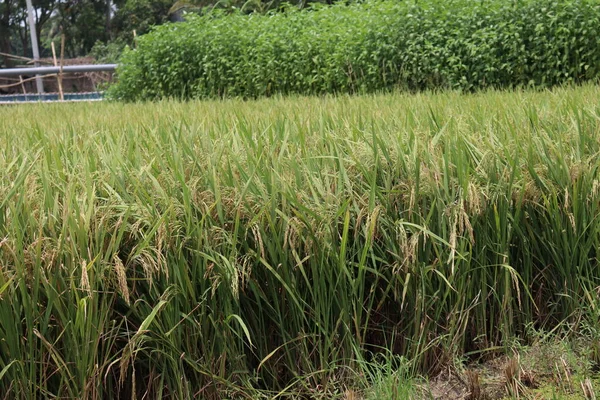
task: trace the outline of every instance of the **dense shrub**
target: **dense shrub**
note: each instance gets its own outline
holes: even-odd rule
[[[164,97],[195,98],[230,96],[254,97],[282,93],[316,94],[369,92],[399,88],[413,90],[448,88],[471,90],[489,87],[545,86],[596,79],[600,73],[600,4],[591,0],[558,1],[554,0],[506,1],[448,1],[427,0],[417,2],[376,1],[350,5],[339,4],[302,11],[293,9],[267,15],[230,15],[216,14],[190,18],[187,22],[161,26],[140,38],[136,49],[125,52],[118,71],[119,80],[109,93],[114,98],[129,100],[152,99]]]

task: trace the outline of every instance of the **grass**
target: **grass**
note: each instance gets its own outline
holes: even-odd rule
[[[514,338],[527,338],[527,326],[546,331],[568,324],[570,334],[599,339],[597,252],[600,244],[599,142],[600,112],[598,86],[587,86],[540,92],[491,92],[473,95],[437,94],[271,99],[250,102],[238,101],[138,104],[44,104],[0,108],[0,392],[11,398],[63,397],[88,398],[343,398],[349,390],[369,396],[369,387],[412,389],[411,376],[437,373],[461,356],[472,360],[509,349]]]

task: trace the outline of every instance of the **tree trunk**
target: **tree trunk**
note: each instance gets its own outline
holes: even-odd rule
[[[4,5],[4,9],[2,14],[0,17],[0,52],[11,54],[11,35],[10,22],[11,2],[7,0]],[[11,67],[14,64],[12,59],[5,57],[1,57],[4,59],[4,63],[7,67]]]
[[[112,5],[111,0],[106,0],[106,16],[105,25],[106,35],[107,41],[112,39],[111,30],[111,7]]]

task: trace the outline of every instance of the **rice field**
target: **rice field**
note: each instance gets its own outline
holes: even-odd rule
[[[458,358],[474,360],[500,353],[516,338],[526,339],[531,329],[550,332],[557,327],[596,341],[600,338],[600,280],[598,256],[600,245],[600,87],[589,85],[548,91],[520,92],[393,94],[363,96],[270,98],[254,101],[231,100],[196,102],[46,104],[0,107],[0,393],[7,398],[206,398],[348,398],[348,390],[364,393],[381,374],[435,374]]]

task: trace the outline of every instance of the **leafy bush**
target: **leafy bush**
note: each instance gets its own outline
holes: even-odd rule
[[[497,0],[475,2],[464,0],[441,2],[435,0],[396,2],[386,0],[347,5],[321,6],[302,11],[292,8],[284,12],[265,15],[227,15],[216,13],[200,17],[191,17],[187,22],[160,26],[139,39],[137,49],[125,52],[118,72],[119,80],[109,93],[114,98],[128,100],[153,99],[164,97],[197,98],[233,96],[252,97],[294,93],[308,94],[372,92],[397,88],[416,90],[447,88],[474,90],[488,87],[549,86],[570,82],[580,82],[597,78],[600,73],[600,4],[592,0],[557,1],[553,0],[536,0],[508,2]]]

